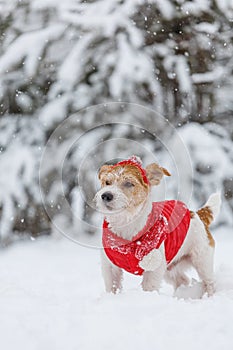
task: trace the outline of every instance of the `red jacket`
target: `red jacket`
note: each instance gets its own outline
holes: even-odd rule
[[[147,222],[144,228],[130,241],[120,237],[113,233],[109,228],[108,222],[104,219],[103,228],[103,235],[102,240],[104,249],[108,257],[112,262],[112,263],[125,270],[136,275],[141,275],[144,271],[139,265],[139,263],[143,258],[145,256],[154,249],[159,248],[163,241],[164,242],[165,248],[165,254],[167,263],[171,262],[178,252],[185,239],[190,223],[190,213],[185,204],[179,201],[169,200],[170,201],[158,202],[154,202],[152,208],[152,212],[149,214]]]

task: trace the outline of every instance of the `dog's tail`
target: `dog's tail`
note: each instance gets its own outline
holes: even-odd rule
[[[202,221],[208,226],[213,222],[219,213],[221,204],[221,197],[220,193],[215,193],[211,195],[206,203],[202,208],[197,211],[197,213]]]

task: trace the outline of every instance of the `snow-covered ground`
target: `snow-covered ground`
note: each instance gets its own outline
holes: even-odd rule
[[[104,291],[100,268],[99,251],[82,247],[65,239],[44,238],[37,241],[19,243],[5,250],[0,252],[0,339],[1,349],[8,350],[54,350],[65,349],[69,350],[146,349],[166,350],[164,349],[233,350],[233,261],[232,257],[233,245],[233,234],[231,230],[217,229],[214,236],[217,242],[216,253],[216,271],[217,291],[213,298],[191,299],[190,295],[198,295],[198,283],[194,288],[185,290],[181,288],[177,297],[173,297],[171,288],[167,285],[163,286],[160,295],[155,292],[150,293],[143,292],[140,287],[140,277],[126,275],[123,293],[116,295],[107,295]]]

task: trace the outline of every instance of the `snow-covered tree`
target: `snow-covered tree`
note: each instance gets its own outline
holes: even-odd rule
[[[222,125],[227,129],[224,138],[231,144],[229,120],[232,116],[233,99],[231,91],[233,86],[232,71],[233,36],[232,30],[233,5],[231,0],[152,0],[67,0],[63,2],[59,0],[0,0],[0,7],[0,164],[2,170],[0,176],[0,194],[1,236],[7,238],[11,231],[30,231],[33,235],[50,230],[49,220],[41,202],[38,180],[39,162],[44,146],[56,127],[70,115],[84,108],[98,104],[116,101],[123,101],[140,104],[160,112],[176,126],[192,121],[203,123],[212,121]],[[68,140],[80,136],[92,127],[100,116],[98,111],[79,112],[80,122],[69,124],[65,135],[51,146],[51,158],[43,169],[42,184],[49,192],[48,201],[52,200],[52,207],[60,208],[61,194],[52,183],[59,172],[60,161]],[[65,178],[66,185],[65,192],[70,203],[80,208],[80,216],[93,215],[80,201],[78,182],[74,180],[81,154],[73,148],[66,163]],[[87,138],[83,146],[87,151],[92,144],[90,140],[106,140],[119,133],[122,137],[136,139],[148,145],[162,155],[162,149],[149,134],[145,135],[130,127],[115,126],[111,129],[100,128],[95,136]],[[108,111],[110,122],[112,116],[117,116],[118,120],[135,123],[140,116],[130,108],[121,110],[117,108]],[[128,156],[128,149],[116,143],[111,151],[102,149],[93,158],[97,167],[106,154],[106,160],[112,153]],[[163,123],[148,112],[146,130],[155,130],[162,135],[165,131]],[[228,197],[232,196],[232,171],[227,174],[219,174],[221,186],[226,192]],[[94,171],[90,171],[87,176],[87,198],[95,191],[92,184]],[[206,187],[206,194],[213,188],[203,180],[196,188]],[[231,161],[229,148],[217,143]],[[141,156],[146,158],[145,152],[141,151]],[[207,133],[212,133],[206,124]]]
[[[175,166],[168,161],[171,172],[175,174],[175,177],[171,177],[171,181],[167,182],[168,189],[169,194],[174,196],[177,182],[181,179],[182,181],[180,190],[182,199],[191,200],[191,204],[194,208],[198,208],[204,203],[211,193],[220,192],[223,198],[226,197],[227,201],[223,200],[221,216],[218,219],[218,223],[232,225],[233,221],[231,212],[233,208],[233,153],[232,142],[229,138],[229,134],[223,127],[219,126],[215,123],[206,123],[204,127],[197,123],[189,123],[182,127],[178,131],[183,143],[180,143],[175,134],[171,139],[169,144],[175,155],[181,155],[184,151],[183,142],[187,148],[190,155],[191,171],[188,170],[184,162],[184,157],[177,156]],[[178,170],[177,174],[175,170],[176,166]]]
[[[213,1],[161,0],[151,1],[131,0],[91,1],[69,0],[64,3],[56,0],[44,1],[34,0],[12,1],[2,1],[2,11],[4,15],[2,29],[2,56],[0,62],[0,70],[5,76],[1,79],[3,111],[33,113],[46,103],[48,107],[62,97],[60,104],[63,108],[59,116],[61,120],[65,118],[67,109],[72,111],[111,99],[118,101],[127,101],[151,105],[176,123],[189,119],[202,120],[213,119],[219,111],[224,112],[224,108],[228,110],[232,103],[230,95],[222,104],[222,91],[231,83],[232,55],[232,1]]]

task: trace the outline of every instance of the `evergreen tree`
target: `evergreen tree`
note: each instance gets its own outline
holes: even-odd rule
[[[0,190],[1,235],[7,241],[11,231],[20,232],[27,230],[34,234],[50,231],[50,224],[41,202],[38,181],[39,160],[44,146],[55,128],[70,115],[88,106],[113,101],[123,101],[132,102],[155,109],[166,117],[177,127],[193,121],[203,124],[211,121],[220,124],[227,130],[224,137],[230,141],[232,130],[231,123],[233,103],[232,90],[233,81],[232,76],[232,24],[233,10],[232,1],[210,0],[158,0],[154,1],[138,0],[68,0],[64,2],[57,0],[0,0],[0,7],[0,162],[2,170],[0,176]],[[71,156],[66,169],[66,193],[71,203],[78,200],[75,196],[77,185],[74,181],[76,168],[77,156]],[[75,130],[70,125],[66,138],[81,134],[92,127],[92,123],[85,122],[85,112],[83,118]],[[59,172],[56,162],[51,162],[44,174],[43,186],[50,184],[50,190],[54,176]],[[232,198],[232,174],[219,174],[222,188],[226,191],[228,199]],[[161,135],[164,127],[152,115],[148,120],[148,130],[153,129],[155,124]],[[143,138],[131,127],[121,130],[123,137]],[[110,130],[101,130],[99,137],[108,140],[114,132]],[[57,159],[62,152],[65,140],[56,147]],[[94,175],[91,171],[87,180],[89,190]],[[160,151],[155,142],[148,136],[150,145]],[[56,207],[59,202],[60,194],[53,195]],[[125,111],[119,113],[119,120],[124,121]],[[203,181],[197,188],[207,187]],[[231,158],[228,146],[226,156]],[[96,165],[101,158],[97,153]],[[87,208],[82,215],[87,215]],[[210,131],[207,124],[205,129]]]

